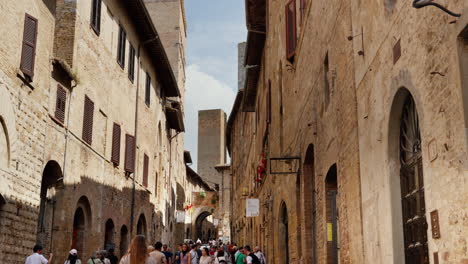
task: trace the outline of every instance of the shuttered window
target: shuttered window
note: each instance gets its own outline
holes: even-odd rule
[[[119,25],[119,35],[118,44],[117,61],[122,68],[123,70],[125,63],[125,55],[126,37],[126,33],[121,25]]]
[[[296,4],[295,0],[290,0],[286,6],[286,13],[285,11],[286,19],[286,49],[287,59],[291,61],[294,60],[296,49]]]
[[[118,124],[114,123],[113,127],[112,144],[112,153],[111,160],[114,164],[118,166],[120,163],[120,154],[121,134],[121,126]]]
[[[151,88],[151,78],[149,74],[150,73],[146,73],[146,77],[145,94],[145,102],[148,107],[150,106],[150,102]]]
[[[90,18],[92,28],[98,36],[100,32],[101,18],[101,0],[92,0],[91,15],[91,20]]]
[[[27,76],[32,79],[34,75],[34,71],[36,48],[37,40],[38,20],[26,13],[25,17],[23,37],[22,50],[20,68],[23,73]]]
[[[92,144],[93,122],[94,110],[94,104],[87,95],[86,97],[85,95],[84,109],[83,124],[82,139],[87,143],[90,145]]]
[[[134,69],[135,55],[135,51],[134,47],[130,44],[129,51],[128,72],[128,76],[131,82],[133,83],[134,79]]]
[[[131,173],[133,173],[135,168],[135,137],[128,134],[126,136],[126,140],[125,159],[125,171]]]
[[[57,85],[56,101],[55,118],[59,120],[60,122],[64,123],[65,117],[66,97],[66,92],[64,88],[63,88],[59,85]]]
[[[143,185],[146,187],[148,187],[148,175],[149,159],[148,157],[145,153],[144,155],[144,159],[143,176]]]

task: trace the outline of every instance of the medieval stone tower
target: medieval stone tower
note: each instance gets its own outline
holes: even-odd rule
[[[226,164],[226,143],[225,139],[226,121],[226,115],[224,111],[220,109],[216,109],[214,110],[205,110],[199,111],[198,122],[198,172],[200,176],[210,184],[212,185],[216,184],[220,187],[222,180],[222,175],[215,170],[215,165]]]

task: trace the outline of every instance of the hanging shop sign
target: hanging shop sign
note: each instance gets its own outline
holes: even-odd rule
[[[259,199],[246,199],[246,217],[255,217],[259,216]]]
[[[185,212],[183,211],[177,211],[176,214],[176,223],[185,223]]]
[[[295,174],[299,172],[301,159],[298,157],[280,157],[278,158],[270,158],[270,174]]]

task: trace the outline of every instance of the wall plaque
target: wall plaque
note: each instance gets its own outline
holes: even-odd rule
[[[432,236],[435,239],[437,239],[441,237],[440,233],[439,218],[438,214],[438,210],[435,210],[430,213],[431,220]]]

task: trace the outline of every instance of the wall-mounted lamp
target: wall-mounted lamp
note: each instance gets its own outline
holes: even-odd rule
[[[437,3],[434,3],[433,0],[414,0],[413,3],[413,7],[418,9],[421,8],[428,6],[434,6],[442,10],[448,14],[455,17],[459,17],[462,15],[453,12],[447,9],[441,5]]]

